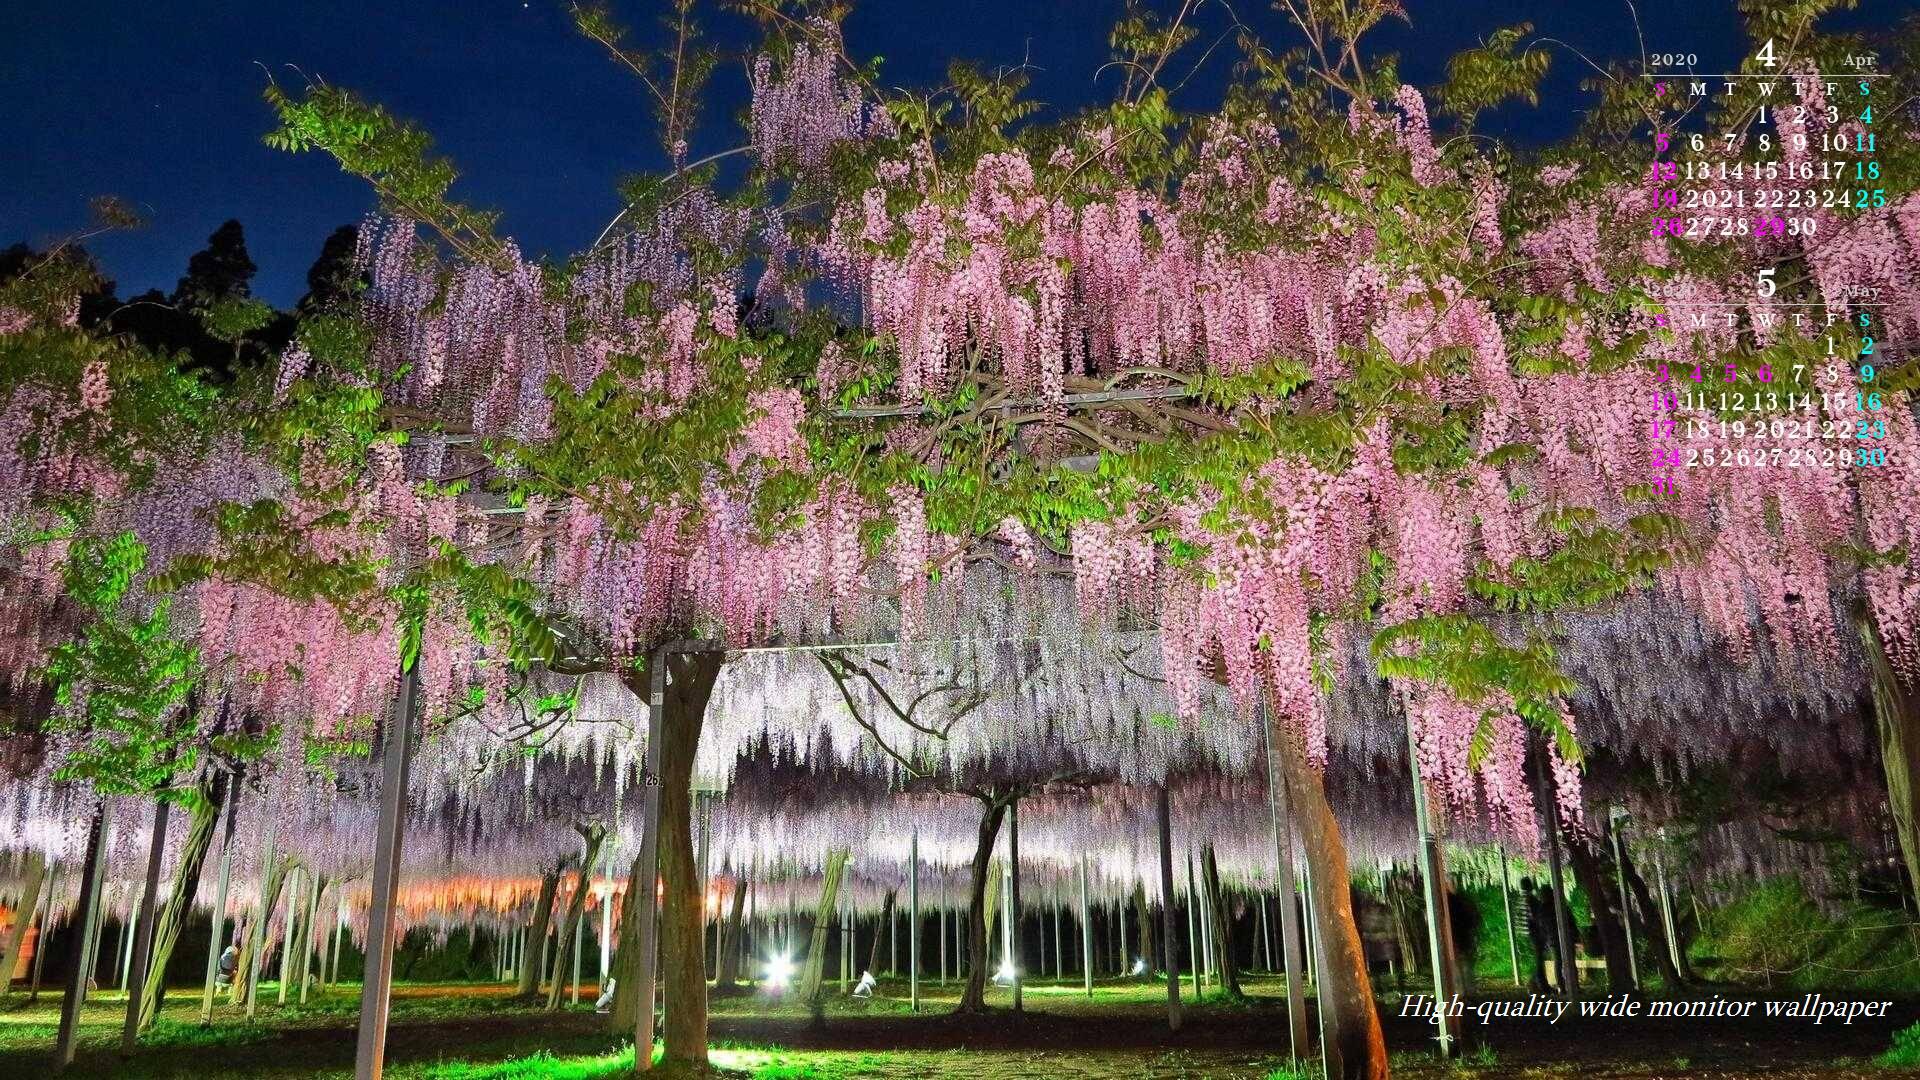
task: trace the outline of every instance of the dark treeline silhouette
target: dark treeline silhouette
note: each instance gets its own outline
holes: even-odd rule
[[[170,294],[154,288],[123,300],[84,246],[72,245],[59,252],[61,258],[77,261],[90,271],[95,286],[81,296],[79,318],[83,326],[128,335],[148,349],[187,356],[186,368],[213,382],[228,383],[280,353],[291,340],[299,316],[336,306],[352,294],[356,226],[340,226],[327,237],[307,274],[308,291],[290,311],[277,310],[251,296],[251,282],[258,269],[247,250],[243,225],[229,219],[210,235],[204,248],[190,256],[185,272]],[[10,280],[38,264],[48,254],[21,242],[0,250],[0,284]]]

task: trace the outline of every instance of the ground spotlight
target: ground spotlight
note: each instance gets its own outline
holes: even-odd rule
[[[767,963],[765,971],[765,980],[769,989],[777,991],[785,988],[792,978],[794,971],[793,963],[787,955],[783,954],[772,959]]]

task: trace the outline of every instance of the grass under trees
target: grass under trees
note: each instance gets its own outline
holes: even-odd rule
[[[1320,1075],[1314,1061],[1292,1074],[1288,1065],[1279,980],[1251,975],[1246,1001],[1188,1001],[1188,1022],[1177,1037],[1165,1032],[1163,985],[1105,980],[1089,1003],[1078,980],[1040,981],[1025,988],[1026,1017],[1011,1017],[1007,990],[988,994],[995,1011],[980,1019],[949,1017],[958,984],[923,986],[923,1013],[909,1012],[904,982],[887,979],[871,1002],[831,996],[819,1019],[796,1004],[774,1003],[757,994],[714,998],[714,1065],[755,1080],[958,1077],[998,1080],[1033,1077],[1091,1080],[1191,1077],[1230,1080],[1303,1080]],[[1562,1080],[1642,1080],[1678,1076],[1764,1076],[1813,1080],[1920,1075],[1920,1025],[1896,1039],[1894,1033],[1920,1015],[1920,1001],[1909,997],[1884,1024],[1800,1030],[1782,1026],[1568,1022],[1557,1028],[1504,1028],[1460,1061],[1440,1064],[1423,1052],[1419,1025],[1396,1018],[1397,1000],[1383,1003],[1396,1076]],[[156,1080],[266,1080],[351,1077],[358,988],[347,984],[305,1006],[278,1006],[269,982],[254,1022],[222,1003],[211,1028],[197,1026],[198,994],[175,992],[138,1056],[127,1062],[116,1055],[124,997],[113,990],[96,994],[85,1008],[75,1077]],[[492,984],[407,983],[395,987],[387,1075],[398,1080],[597,1080],[631,1074],[632,1047],[609,1035],[584,1002],[551,1015]],[[45,994],[31,1007],[18,993],[0,1004],[0,1077],[43,1077],[58,1020],[58,997]]]

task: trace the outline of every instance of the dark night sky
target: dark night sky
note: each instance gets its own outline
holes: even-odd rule
[[[153,285],[170,290],[189,256],[223,219],[241,219],[259,272],[255,293],[284,306],[305,290],[303,276],[328,230],[358,220],[373,204],[368,188],[318,155],[286,156],[260,143],[271,119],[259,95],[269,68],[283,84],[310,74],[350,88],[425,126],[463,170],[458,196],[504,213],[503,229],[531,252],[562,254],[587,245],[619,206],[612,187],[619,174],[661,165],[638,86],[593,44],[574,33],[559,0],[226,0],[151,4],[120,0],[13,0],[0,57],[0,247],[19,239],[41,244],[84,225],[88,197],[111,192],[137,205],[151,222],[142,231],[97,239],[90,246],[127,296]],[[1038,66],[1030,97],[1065,110],[1106,97],[1115,75],[1094,83],[1118,0],[866,0],[846,24],[851,54],[885,56],[885,82],[916,87],[938,80],[950,58]],[[1496,27],[1522,21],[1597,58],[1638,53],[1626,0],[1406,0],[1413,24],[1380,30],[1374,45],[1401,53],[1403,76],[1419,85],[1439,81],[1445,57]],[[1703,71],[1728,70],[1739,50],[1731,0],[1673,0],[1641,4],[1648,49],[1699,52]],[[1568,129],[1581,103],[1582,61],[1560,49],[1540,109],[1502,118],[1517,138],[1543,138]],[[737,62],[717,73],[710,119],[694,156],[735,144],[731,118],[745,104],[745,75]],[[1865,0],[1827,25],[1876,29],[1920,7],[1920,0]],[[1215,96],[1234,54],[1229,41],[1177,103],[1202,107]],[[1238,0],[1234,9],[1276,46],[1294,41],[1282,19],[1257,0]],[[655,34],[659,0],[623,0],[614,6],[637,33]],[[714,10],[705,19],[726,41],[740,42],[739,19]],[[1224,24],[1218,9],[1200,21],[1216,35]]]

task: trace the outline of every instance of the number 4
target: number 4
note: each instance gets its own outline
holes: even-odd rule
[[[1776,59],[1773,39],[1769,38],[1761,50],[1753,57],[1768,68],[1776,67]]]

